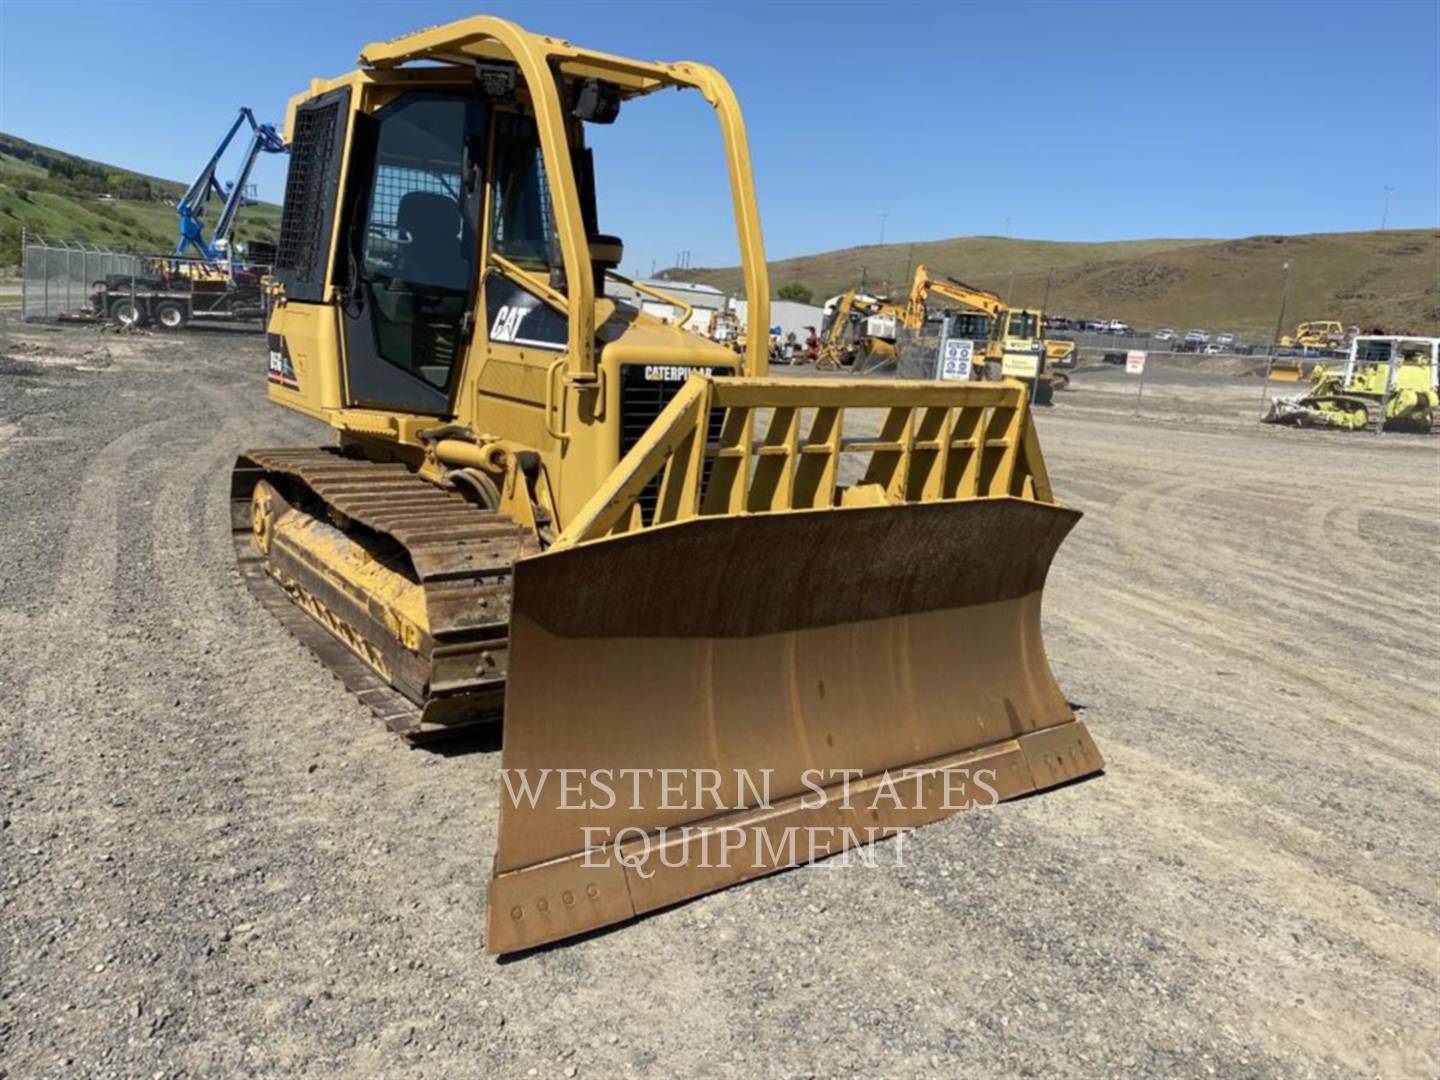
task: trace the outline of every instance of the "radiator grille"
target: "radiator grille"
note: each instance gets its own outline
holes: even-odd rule
[[[659,368],[654,365],[622,365],[620,385],[620,454],[622,458],[637,442],[684,384],[688,369],[708,374],[708,369]],[[659,492],[659,479],[655,478],[641,493],[638,499],[646,524],[652,519]],[[707,442],[719,442],[724,410],[712,409],[707,422]],[[707,458],[702,473],[702,488],[712,463]],[[674,377],[659,378],[653,377],[661,371]]]

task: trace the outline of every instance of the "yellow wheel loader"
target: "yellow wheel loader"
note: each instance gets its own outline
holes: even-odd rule
[[[608,296],[622,241],[602,232],[587,126],[614,122],[630,100],[668,88],[698,91],[714,108],[725,150],[751,327],[767,327],[769,290],[744,126],[730,86],[700,63],[647,63],[588,50],[479,16],[363,49],[357,72],[314,83],[288,107],[289,169],[269,331],[268,397],[334,428],[333,446],[243,451],[233,472],[233,533],[242,574],[259,598],[385,722],[411,740],[503,718],[501,806],[487,910],[489,950],[508,953],[564,938],[1000,799],[1011,798],[1098,771],[1101,758],[1054,681],[1041,641],[1041,594],[1052,556],[1080,515],[1054,499],[1021,383],[949,384],[768,378],[765,334],[750,333],[742,355]]]

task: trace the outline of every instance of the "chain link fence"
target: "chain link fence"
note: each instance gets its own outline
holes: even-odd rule
[[[263,283],[271,268],[267,265],[244,262],[227,263],[193,258],[117,252],[84,242],[52,240],[29,234],[23,239],[20,316],[25,321],[107,318],[125,325],[154,325],[168,331],[201,321],[252,323],[262,330],[270,308]]]
[[[138,256],[111,251],[92,244],[78,242],[50,241],[40,237],[26,236],[22,250],[21,320],[48,320],[89,310],[96,284],[113,277],[136,277],[140,271]]]

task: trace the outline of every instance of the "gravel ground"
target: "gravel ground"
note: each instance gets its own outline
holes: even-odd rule
[[[1103,777],[922,829],[874,867],[821,865],[751,883],[567,945],[502,963],[483,955],[484,891],[496,820],[498,755],[407,750],[253,602],[231,567],[225,499],[229,464],[237,447],[323,442],[324,431],[264,402],[259,338],[211,330],[170,338],[12,327],[0,369],[0,787],[4,793],[0,1071],[14,1077],[328,1074],[402,1076],[818,1075],[955,1076],[1434,1076],[1440,1067],[1437,751],[1440,449],[1423,439],[1257,429],[1254,379],[1165,386],[1136,420],[1124,381],[1084,377],[1039,422],[1057,491],[1088,514],[1057,560],[1047,597],[1046,634],[1057,675],[1108,759]]]

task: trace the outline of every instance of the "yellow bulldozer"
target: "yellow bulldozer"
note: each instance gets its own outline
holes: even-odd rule
[[[1440,338],[1411,337],[1388,335],[1363,335],[1352,339],[1350,353],[1343,365],[1332,367],[1322,362],[1315,365],[1307,392],[1273,400],[1263,418],[1266,422],[1357,431],[1402,430],[1440,433]]]
[[[1318,320],[1299,323],[1294,334],[1282,336],[1279,343],[1282,347],[1289,348],[1327,350],[1337,350],[1343,348],[1348,338],[1343,324],[1336,320]]]
[[[729,84],[701,63],[649,63],[589,50],[488,17],[475,17],[363,48],[356,72],[315,82],[289,104],[285,130],[290,159],[269,329],[268,398],[334,428],[331,446],[243,450],[232,474],[232,526],[241,575],[262,602],[400,736],[419,741],[472,725],[502,723],[501,804],[487,908],[487,948],[500,953],[532,948],[985,804],[1097,772],[1101,758],[1052,677],[1041,639],[1041,592],[1055,551],[1080,515],[1054,498],[1021,383],[953,384],[769,378],[765,334],[752,331],[740,355],[608,295],[623,243],[603,232],[587,126],[612,123],[632,100],[669,88],[696,91],[714,108],[724,146],[751,328],[768,326],[768,281],[744,125]]]
[[[1350,336],[1338,320],[1315,320],[1298,323],[1294,334],[1281,336],[1278,343],[1281,348],[1299,351],[1302,358],[1289,357],[1272,359],[1267,376],[1271,381],[1300,382],[1306,378],[1306,363],[1303,356],[1320,352],[1337,353],[1345,348]]]

